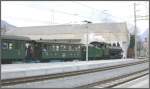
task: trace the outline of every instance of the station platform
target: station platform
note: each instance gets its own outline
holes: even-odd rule
[[[106,60],[90,61],[83,61],[67,62],[62,62],[46,63],[32,63],[26,64],[28,63],[18,64],[2,64],[1,67],[1,78],[2,80],[6,79],[10,79],[26,77],[35,76],[51,74],[63,73],[68,72],[84,70],[88,69],[92,69],[102,67],[112,66],[115,65],[122,64],[135,62],[140,60],[144,60],[142,59],[109,59],[111,60]]]

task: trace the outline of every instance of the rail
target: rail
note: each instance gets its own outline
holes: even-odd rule
[[[122,84],[133,80],[139,78],[148,74],[150,74],[146,72],[150,69],[148,68],[146,69],[132,73],[120,76],[109,79],[104,80],[89,84],[77,87],[74,88],[111,88]]]

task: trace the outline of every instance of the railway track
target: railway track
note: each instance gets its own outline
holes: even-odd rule
[[[75,88],[111,88],[119,85],[133,80],[141,77],[149,74],[148,71],[150,69],[143,69],[145,70],[138,71],[131,74],[124,75],[120,76],[114,78],[101,81],[86,85],[78,87]]]
[[[103,71],[114,69],[125,67],[129,66],[136,65],[144,63],[149,62],[149,60],[142,60],[144,61],[133,62],[135,63],[121,64],[113,66],[104,67],[92,69],[84,70],[77,71],[71,72],[62,73],[54,74],[47,75],[35,76],[22,78],[12,79],[1,80],[1,84],[3,88],[3,86],[8,86],[20,84],[25,83],[34,82],[47,80],[61,78],[67,77],[80,75],[83,74],[98,72]],[[84,87],[83,85],[82,87]]]

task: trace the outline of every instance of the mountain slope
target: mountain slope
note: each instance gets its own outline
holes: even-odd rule
[[[15,28],[16,27],[10,24],[5,21],[1,20],[1,33],[2,35],[6,33],[4,32],[11,30],[11,28]]]

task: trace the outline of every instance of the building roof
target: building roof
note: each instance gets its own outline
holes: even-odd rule
[[[30,38],[28,37],[20,36],[8,35],[1,35],[1,38],[4,39],[9,39],[22,40],[30,40]]]
[[[98,23],[94,24],[80,24],[64,25],[55,25],[45,26],[41,26],[25,27],[21,27],[15,28],[10,32],[13,34],[21,34],[36,35],[48,35],[56,33],[58,34],[59,33],[67,34],[70,33],[86,33],[87,28],[88,30],[88,32],[106,33],[107,32],[118,32],[120,33],[125,32],[126,34],[127,30],[126,25],[125,23]]]
[[[76,24],[62,25],[58,25],[42,26],[25,27],[12,28],[14,29],[11,30],[6,32],[7,35],[21,35],[30,37],[32,39],[41,39],[39,38],[46,39],[76,39],[80,39],[84,38],[85,33],[88,31],[88,33],[93,33],[97,35],[97,36],[99,35],[103,37],[104,39],[108,41],[113,40],[117,41],[119,40],[124,41],[128,40],[128,32],[127,28],[126,23],[94,23],[92,24]]]

